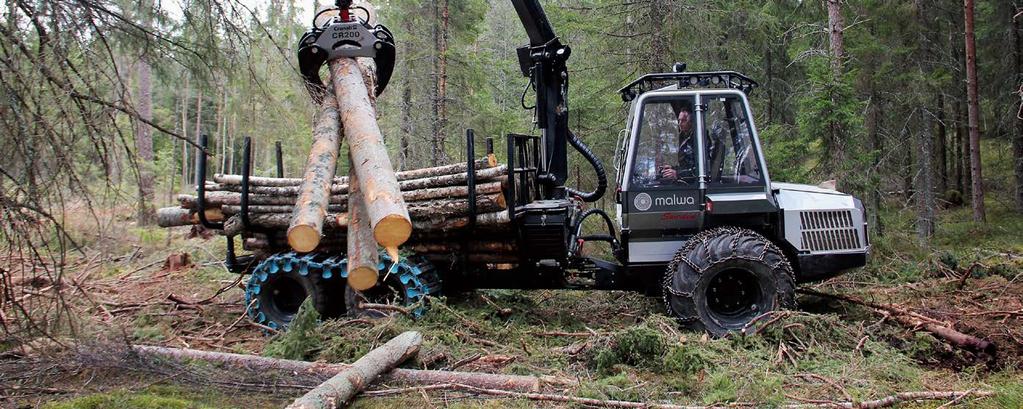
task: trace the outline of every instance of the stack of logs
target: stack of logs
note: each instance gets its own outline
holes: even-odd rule
[[[397,172],[396,177],[415,230],[405,248],[437,260],[460,256],[463,249],[464,230],[470,225],[469,189],[467,185],[467,163],[456,164]],[[244,228],[241,216],[242,176],[217,174],[205,186],[205,213],[210,221],[224,221],[223,235],[244,237],[244,249],[269,253],[289,248],[286,231],[290,224],[302,179],[292,178],[249,177],[248,211],[249,229]],[[475,161],[476,229],[495,240],[509,237],[509,219],[503,191],[507,178],[507,167],[499,164],[492,154]],[[314,250],[333,253],[346,251],[349,221],[348,204],[350,193],[349,177],[336,177],[332,180],[324,226],[324,237]],[[514,247],[508,242],[480,240],[477,236],[465,250],[471,261],[486,263],[504,263],[514,261]],[[198,224],[196,195],[177,195],[180,207],[159,209],[160,222],[164,227]]]
[[[470,225],[467,180],[467,164],[437,167],[396,173],[391,165],[377,121],[376,100],[376,72],[373,59],[337,58],[329,62],[330,80],[325,88],[311,85],[312,97],[318,108],[315,115],[310,153],[301,179],[249,177],[248,226],[243,226],[240,210],[242,177],[238,175],[217,175],[212,184],[203,187],[209,192],[204,213],[210,220],[225,219],[224,234],[230,237],[241,234],[247,248],[269,250],[284,248],[284,242],[295,251],[305,253],[328,247],[331,254],[343,253],[347,256],[348,282],[355,290],[366,290],[378,282],[379,247],[383,247],[395,260],[399,257],[398,248],[412,238],[414,229],[420,239],[411,250],[435,254],[461,252],[448,232]],[[501,190],[508,170],[497,164],[493,155],[477,162],[476,226],[485,227],[507,226],[509,222]],[[197,224],[195,197],[180,197],[182,209],[161,209],[160,220],[163,226]],[[463,250],[477,253],[473,258],[490,257],[496,249],[512,250],[503,243],[478,243]],[[335,177],[342,139],[348,139],[349,177]]]

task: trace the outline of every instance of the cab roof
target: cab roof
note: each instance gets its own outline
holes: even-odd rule
[[[631,101],[641,94],[656,90],[706,89],[723,88],[735,89],[748,94],[760,84],[743,74],[733,71],[710,71],[706,72],[680,72],[647,74],[642,76],[619,90],[623,100],[627,102]],[[665,83],[671,84],[655,88]]]

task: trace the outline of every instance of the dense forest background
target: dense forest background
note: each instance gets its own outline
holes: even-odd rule
[[[751,97],[773,179],[814,183],[829,179],[868,202],[875,236],[885,232],[878,214],[910,211],[922,244],[933,232],[940,209],[988,203],[1004,211],[1023,210],[1023,120],[1021,116],[1021,4],[1009,0],[966,2],[975,18],[979,148],[980,167],[971,171],[969,138],[964,3],[957,1],[681,1],[651,0],[628,1],[543,1],[561,41],[571,45],[571,126],[609,165],[628,108],[614,91],[643,73],[669,70],[672,62],[685,61],[691,70],[732,69],[751,75],[763,85]],[[4,236],[12,244],[74,244],[72,237],[17,222],[27,216],[60,220],[67,206],[87,206],[100,229],[104,224],[100,209],[133,203],[140,221],[147,222],[154,206],[171,201],[172,194],[193,189],[197,134],[208,134],[212,172],[238,172],[243,137],[253,138],[255,172],[269,176],[275,169],[273,144],[282,141],[286,174],[297,175],[308,151],[312,105],[298,74],[294,48],[313,11],[327,2],[202,0],[176,2],[104,0],[5,1],[0,29],[0,127],[6,154],[0,157]],[[501,148],[506,132],[534,133],[530,112],[519,107],[526,80],[518,71],[514,49],[527,41],[510,2],[488,0],[376,1],[380,20],[395,33],[400,53],[394,79],[380,100],[381,125],[395,165],[406,169],[464,159],[465,128],[473,128],[480,137],[494,137]],[[585,162],[572,154],[573,182],[588,188],[594,179]],[[984,221],[984,208],[977,205],[971,218]]]

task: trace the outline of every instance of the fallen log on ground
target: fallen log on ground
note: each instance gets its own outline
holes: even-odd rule
[[[300,361],[231,353],[204,351],[192,349],[139,345],[133,345],[132,350],[142,356],[179,361],[200,361],[225,365],[235,369],[262,372],[272,371],[324,377],[331,377],[350,367],[346,364],[334,364]],[[577,384],[573,379],[543,376],[508,375],[470,372],[410,369],[397,368],[381,376],[380,381],[387,384],[422,385],[457,383],[478,387],[520,391],[538,391],[544,387],[563,387]]]
[[[909,329],[914,330],[922,329],[956,347],[986,354],[992,357],[996,356],[997,350],[996,344],[991,341],[957,331],[941,321],[910,311],[897,305],[872,303],[852,296],[820,292],[808,289],[800,289],[799,292],[810,295],[835,299],[867,307],[873,309],[875,312],[895,318],[898,322]]]
[[[376,112],[370,95],[375,74],[372,70],[364,69],[353,58],[339,58],[329,62],[331,82],[334,87],[345,135],[348,141],[352,167],[356,168],[360,177],[359,182],[375,239],[383,247],[393,249],[405,242],[411,234],[413,227],[380,131],[376,119]],[[371,81],[364,81],[364,74]]]
[[[349,367],[321,384],[293,402],[287,409],[313,409],[336,408],[340,407],[366,388],[382,374],[390,371],[403,362],[418,354],[422,341],[422,335],[414,331],[407,331],[395,337],[383,345],[371,351],[359,359]]]

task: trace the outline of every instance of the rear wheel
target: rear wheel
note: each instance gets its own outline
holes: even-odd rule
[[[383,305],[402,308],[410,307],[409,313],[414,317],[421,316],[427,309],[428,296],[440,295],[441,283],[436,270],[430,262],[423,257],[415,256],[401,259],[395,264],[387,254],[381,254],[379,268],[380,281],[375,287],[359,292],[346,285],[345,296],[347,310],[353,315],[372,318],[387,316],[395,313],[398,309],[383,307],[379,308],[367,307],[367,304]]]
[[[729,332],[741,329],[757,316],[776,310],[794,307],[794,273],[782,250],[761,235],[751,230],[731,227],[724,227],[704,231],[694,236],[683,245],[669,265],[663,286],[664,301],[669,313],[687,327],[696,330],[704,330],[715,336],[723,336]]]
[[[274,329],[285,329],[292,320],[307,297],[312,297],[312,305],[323,318],[337,318],[345,313],[345,304],[343,298],[345,281],[336,271],[334,260],[323,255],[313,253],[301,256],[291,252],[273,255],[262,262],[254,269],[246,289],[246,302],[248,314],[253,321]]]

